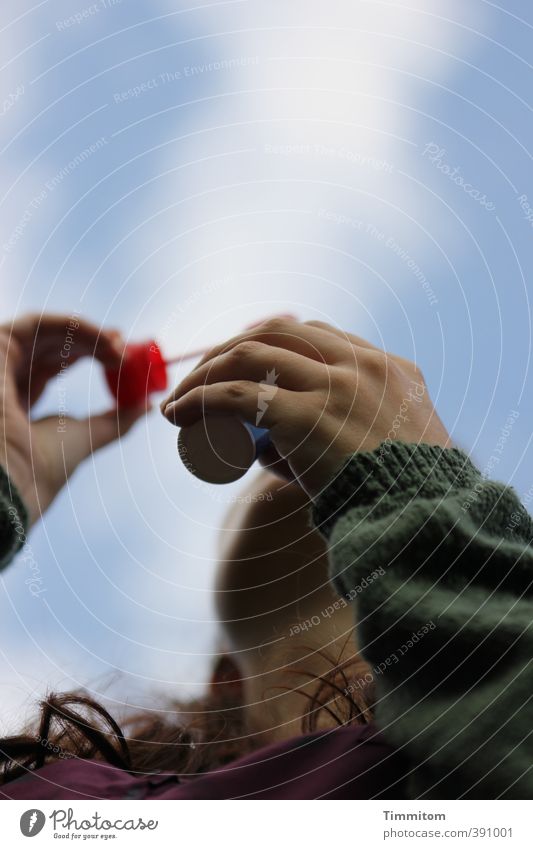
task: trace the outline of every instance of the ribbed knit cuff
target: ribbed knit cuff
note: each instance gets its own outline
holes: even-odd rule
[[[29,524],[29,517],[27,509],[17,489],[3,468],[0,465],[0,569],[5,567],[24,544]]]
[[[382,497],[392,498],[400,496],[407,502],[411,497],[432,498],[442,496],[454,489],[470,488],[481,479],[481,474],[462,450],[455,448],[443,448],[434,445],[396,442],[383,443],[373,451],[357,453],[348,458],[326,489],[315,500],[312,510],[313,524],[325,537],[329,537],[336,522],[351,506],[372,508]]]

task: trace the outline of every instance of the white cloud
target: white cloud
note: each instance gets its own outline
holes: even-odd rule
[[[412,0],[408,3],[300,1],[288,3],[221,3],[194,16],[169,17],[164,26],[170,40],[186,39],[193,19],[197,41],[157,58],[153,70],[127,66],[132,82],[168,69],[196,68],[181,79],[159,85],[156,95],[138,100],[140,117],[189,101],[193,103],[144,120],[117,136],[109,151],[122,150],[124,160],[154,145],[159,149],[139,162],[117,189],[105,185],[101,191],[109,205],[143,179],[159,177],[105,219],[112,247],[131,232],[116,260],[120,275],[106,263],[92,288],[93,317],[101,318],[120,285],[129,280],[112,316],[135,337],[156,336],[169,355],[226,337],[251,320],[291,307],[301,317],[325,317],[364,334],[379,317],[382,284],[373,269],[383,270],[380,243],[356,228],[357,220],[394,236],[421,263],[425,252],[420,227],[428,221],[427,196],[400,174],[415,170],[420,159],[416,129],[419,107],[429,108],[439,89],[431,84],[451,84],[460,67],[447,54],[468,55],[474,34],[437,16],[477,25],[459,0]],[[136,552],[148,571],[135,569],[122,586],[132,598],[114,620],[100,597],[89,596],[87,605],[104,618],[155,649],[135,647],[117,632],[115,643],[99,646],[100,632],[83,647],[65,646],[60,628],[45,646],[50,663],[37,658],[32,648],[9,646],[0,674],[6,685],[3,707],[8,722],[18,719],[29,693],[71,686],[72,675],[87,681],[110,668],[128,671],[120,687],[130,701],[161,681],[198,681],[206,676],[217,635],[206,596],[212,579],[216,529],[228,505],[199,490],[178,463],[174,433],[163,423],[150,418],[148,428],[139,427],[124,444],[124,466],[119,453],[95,461],[95,472],[115,529],[104,522],[91,469],[72,481],[72,494],[86,537],[94,542],[98,563],[114,557],[125,568],[131,564],[120,541],[127,542],[131,528],[146,535],[146,548]],[[71,180],[58,207],[49,205],[31,241],[25,237],[0,271],[0,279],[21,283],[44,234],[77,197],[77,179]],[[38,186],[51,175],[41,164],[21,183],[10,204],[0,208],[0,227],[9,234]],[[35,103],[21,97],[0,125],[4,140],[31,115]],[[41,306],[57,267],[44,259],[28,298]],[[77,294],[103,257],[77,259],[71,290]],[[12,57],[34,38],[29,20],[19,26],[6,54]],[[13,147],[11,179],[28,164],[28,151]],[[65,542],[60,518],[50,524],[59,553]],[[10,312],[19,295],[16,287],[5,291],[2,309]],[[118,108],[108,114],[123,128],[129,113]],[[155,14],[176,8],[174,3],[150,4]],[[34,75],[32,51],[25,58],[26,79]],[[139,504],[139,514],[127,494],[128,481]],[[9,71],[6,92],[17,83],[17,73]],[[69,510],[69,496],[64,494],[57,510]],[[104,657],[101,665],[90,661],[91,651]],[[136,469],[136,457],[145,457],[146,469]],[[83,546],[77,536],[74,543],[81,559]],[[140,615],[140,603],[156,612]],[[342,224],[323,211],[346,217]]]
[[[185,136],[183,140],[163,147],[153,155],[162,178],[147,192],[150,211],[168,210],[143,228],[136,246],[140,257],[150,253],[150,274],[162,287],[149,312],[152,321],[210,280],[225,274],[231,281],[215,295],[188,308],[175,331],[189,342],[195,333],[212,338],[226,327],[277,309],[278,302],[294,301],[296,313],[315,318],[317,312],[333,322],[357,312],[359,331],[371,326],[357,299],[373,310],[379,305],[379,283],[373,270],[383,249],[366,234],[366,227],[375,225],[418,258],[427,218],[428,195],[403,175],[417,170],[421,153],[416,132],[418,101],[423,97],[425,109],[460,67],[450,56],[466,56],[474,36],[464,27],[446,22],[466,15],[460,2],[338,2],[325,4],[307,0],[261,10],[257,4],[222,7],[214,15],[212,32],[228,30],[238,21],[242,33],[211,38],[204,44],[196,75],[165,84],[175,92],[168,105],[208,97],[208,101],[170,110],[165,119],[173,123],[167,138]],[[320,209],[362,221],[362,235],[349,225],[326,221]],[[155,113],[144,125],[158,127],[157,105],[146,102],[146,114]]]

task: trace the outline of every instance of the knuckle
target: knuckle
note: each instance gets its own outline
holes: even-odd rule
[[[229,398],[233,400],[240,400],[244,398],[248,393],[248,389],[247,384],[243,381],[236,381],[229,384],[226,391]]]
[[[242,342],[241,342],[232,349],[231,355],[232,359],[238,362],[250,359],[258,355],[263,347],[262,343],[251,340],[247,340]]]
[[[323,329],[333,330],[332,326],[325,322],[318,320],[310,320],[303,323],[307,326]]]
[[[352,386],[348,387],[344,387],[331,393],[327,405],[327,410],[333,417],[342,417],[346,416],[353,406],[355,402],[355,393]]]
[[[389,379],[392,362],[385,353],[378,353],[372,352],[365,355],[364,365],[364,369],[367,375],[374,379],[378,379],[382,381]]]
[[[352,372],[346,370],[334,372],[331,382],[332,391],[334,396],[341,397],[345,400],[352,397],[355,397],[356,393],[358,380],[356,371]]]
[[[329,411],[329,395],[325,392],[318,393],[314,392],[303,399],[298,411],[298,420],[306,433],[311,433],[326,416],[327,418]]]
[[[288,326],[286,319],[275,317],[268,320],[260,327],[260,331],[267,333],[278,333],[286,331]]]
[[[319,419],[326,415],[335,415],[340,407],[341,405],[341,401],[342,393],[335,391],[330,385],[330,388],[319,393],[316,392],[313,400],[312,415],[314,415],[315,419]]]
[[[195,406],[201,406],[203,403],[205,395],[205,385],[201,384],[193,389],[185,396],[190,403]]]
[[[392,386],[401,384],[402,386],[405,382],[405,372],[403,368],[391,358],[387,358],[384,378],[387,384]]]
[[[212,348],[203,355],[198,364],[193,371],[196,371],[222,354],[227,353],[228,347],[221,345],[217,345]]]
[[[404,374],[404,376],[425,386],[425,379],[421,369],[418,364],[408,359],[401,358],[396,356],[392,358],[395,363]]]

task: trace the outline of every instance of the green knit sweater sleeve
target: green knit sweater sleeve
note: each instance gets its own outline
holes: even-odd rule
[[[329,541],[332,582],[341,596],[355,601],[360,650],[371,666],[377,690],[376,719],[385,737],[408,756],[412,797],[425,798],[530,798],[533,794],[533,634],[533,522],[511,487],[485,479],[462,450],[395,442],[373,451],[354,455],[313,506],[314,524]],[[361,682],[351,681],[348,689],[361,686]]]
[[[0,570],[6,567],[25,542],[29,522],[27,510],[15,486],[2,467],[0,465]]]

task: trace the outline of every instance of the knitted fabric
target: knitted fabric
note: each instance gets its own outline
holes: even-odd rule
[[[2,467],[0,467],[0,570],[8,564],[25,542],[29,522],[27,510],[16,488]]]
[[[533,793],[533,641],[532,636],[533,522],[511,487],[485,479],[462,450],[394,442],[353,456],[313,506],[313,522],[330,544],[331,578],[339,594],[354,601],[360,649],[372,668],[378,694],[375,716],[385,739],[407,755],[413,765],[410,790],[415,798],[530,798]],[[350,686],[355,689],[362,684],[354,680]]]

